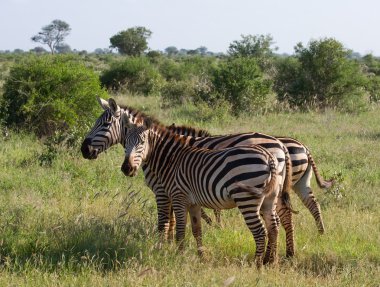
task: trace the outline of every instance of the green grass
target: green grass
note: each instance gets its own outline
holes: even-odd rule
[[[133,97],[117,97],[120,102],[139,108],[168,124],[193,124],[209,130],[214,134],[250,131],[259,131],[271,134],[292,136],[304,142],[311,149],[317,165],[326,178],[340,173],[340,180],[335,192],[327,193],[317,188],[313,180],[313,189],[321,204],[327,232],[320,237],[312,218],[295,195],[291,195],[295,208],[301,212],[295,218],[296,257],[286,261],[284,233],[281,229],[279,244],[280,265],[259,271],[253,266],[254,241],[237,210],[222,212],[223,228],[204,226],[204,242],[207,257],[201,261],[196,255],[195,241],[188,229],[186,239],[186,249],[183,254],[177,254],[174,244],[160,244],[156,232],[156,208],[152,192],[145,186],[141,172],[137,178],[125,178],[119,169],[124,157],[122,147],[114,147],[94,161],[83,160],[79,150],[58,149],[58,154],[51,166],[41,166],[39,156],[47,151],[42,143],[31,135],[11,132],[10,139],[0,139],[0,286],[223,286],[227,279],[234,282],[229,286],[379,286],[380,278],[380,172],[379,133],[380,119],[375,109],[358,115],[343,114],[332,111],[324,113],[284,113],[242,118],[234,122],[230,119],[208,122],[193,116],[194,107],[170,109],[159,109],[159,98]]]

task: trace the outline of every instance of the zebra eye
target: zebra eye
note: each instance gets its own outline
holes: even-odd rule
[[[143,146],[144,145],[146,141],[145,137],[140,137],[140,142]]]
[[[104,123],[109,125],[112,121],[112,115],[108,115],[105,121],[106,122]]]

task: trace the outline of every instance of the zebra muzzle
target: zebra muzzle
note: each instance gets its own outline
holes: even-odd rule
[[[96,159],[98,155],[98,149],[93,148],[91,144],[91,140],[86,138],[82,144],[81,148],[82,156],[86,159]]]
[[[124,162],[121,167],[121,171],[123,172],[125,176],[133,177],[137,175],[137,169],[136,167],[132,167],[129,163],[128,161],[124,161]]]

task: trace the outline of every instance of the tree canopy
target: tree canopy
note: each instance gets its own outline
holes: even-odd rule
[[[132,56],[138,56],[142,54],[148,48],[147,39],[151,36],[152,32],[144,27],[138,26],[140,27],[135,27],[122,31],[115,35],[110,38],[111,48],[118,48],[119,53]]]
[[[31,38],[32,41],[37,42],[44,44],[48,46],[52,54],[56,53],[57,47],[58,47],[62,46],[64,44],[64,40],[69,34],[71,30],[69,24],[61,20],[56,19],[58,20],[53,20],[50,24],[43,27],[41,32]]]
[[[259,58],[272,55],[273,51],[271,47],[274,43],[271,35],[241,35],[242,39],[233,41],[230,45],[228,50],[228,54],[232,56],[253,57]]]
[[[319,40],[311,40],[306,48],[300,42],[295,48],[295,57],[282,60],[278,66],[278,73],[275,85],[275,89],[280,100],[286,98],[292,105],[303,106],[315,106],[319,107],[336,106],[358,106],[364,103],[366,79],[359,64],[355,61],[349,59],[350,51],[344,48],[343,44],[332,38],[327,38]]]

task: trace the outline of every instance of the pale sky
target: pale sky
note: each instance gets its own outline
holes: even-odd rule
[[[109,38],[121,31],[134,26],[143,26],[154,32],[148,42],[150,49],[164,50],[168,46],[187,49],[194,49],[204,45],[212,52],[226,52],[230,43],[241,38],[240,34],[271,34],[280,53],[293,53],[295,45],[300,41],[305,45],[312,39],[319,39],[323,37],[333,37],[343,43],[345,47],[363,54],[371,53],[380,56],[380,0],[318,0],[313,1],[303,0],[230,0],[106,0],[0,0],[0,50],[13,50],[17,48],[28,50],[40,44],[33,42],[29,39],[56,18],[68,23],[72,29],[65,42],[73,49],[93,51],[97,48],[106,48],[110,46]]]

